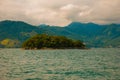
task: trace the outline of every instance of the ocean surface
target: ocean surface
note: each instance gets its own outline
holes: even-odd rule
[[[13,49],[0,49],[0,80],[120,80],[120,48],[97,48],[95,49],[82,50],[78,49],[67,49],[61,50],[63,49],[53,50],[31,50]]]

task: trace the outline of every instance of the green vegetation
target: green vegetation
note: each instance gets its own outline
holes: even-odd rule
[[[4,48],[8,48],[19,47],[17,46],[21,43],[17,40],[14,40],[10,39],[6,38],[8,39],[5,39],[0,42],[1,46],[6,47]]]
[[[46,34],[59,36],[63,36],[67,37],[71,39],[78,40],[83,40],[87,47],[91,48],[92,47],[120,47],[120,24],[116,24],[100,25],[92,23],[88,23],[72,22],[72,23],[68,25],[63,27],[57,26],[51,26],[44,24],[37,26],[31,25],[27,23],[20,21],[14,21],[6,20],[4,21],[0,21],[0,47],[2,48],[7,46],[1,44],[1,40],[2,41],[6,39],[16,40],[20,43],[16,46],[19,47],[21,47],[22,43],[28,39],[29,38],[36,35],[37,34]]]
[[[27,40],[23,43],[22,48],[27,49],[39,49],[48,48],[59,49],[74,48],[81,48],[81,49],[85,48],[85,46],[82,42],[78,40],[79,41],[74,41],[63,36],[51,36],[44,34],[40,35],[38,35],[34,36]]]

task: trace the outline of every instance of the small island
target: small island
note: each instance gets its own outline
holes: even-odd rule
[[[85,49],[85,46],[82,41],[78,40],[75,40],[69,39],[63,36],[52,36],[44,34],[39,34],[37,35],[36,35],[30,38],[23,43],[22,46],[23,49]]]

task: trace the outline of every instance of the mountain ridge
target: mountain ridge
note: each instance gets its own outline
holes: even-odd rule
[[[65,36],[72,39],[82,40],[88,47],[120,47],[120,24],[113,24],[101,25],[93,23],[89,23],[73,22],[71,23],[66,26],[62,27],[56,26],[51,26],[44,24],[45,25],[34,26],[25,22],[21,21],[17,21],[5,20],[6,21],[1,21],[0,24],[0,40],[1,42],[6,39],[8,38],[13,40],[17,40],[21,43],[20,44],[26,40],[27,39],[33,36],[33,35],[40,34],[45,34],[54,35]]]

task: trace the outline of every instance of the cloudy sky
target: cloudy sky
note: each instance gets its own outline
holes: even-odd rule
[[[38,25],[43,23],[51,25],[56,25],[63,26],[69,24],[69,23],[74,21],[85,22],[92,22],[101,24],[116,23],[120,23],[120,0],[0,0],[0,21],[5,20],[18,20],[27,22],[31,24]]]

